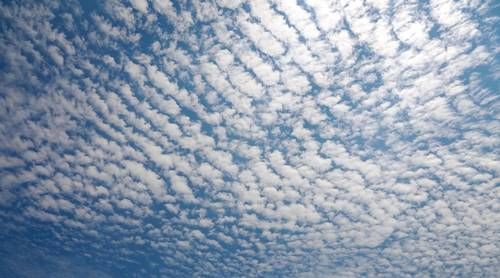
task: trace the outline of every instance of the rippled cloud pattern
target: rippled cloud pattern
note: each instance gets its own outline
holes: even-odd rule
[[[499,6],[495,1],[413,0],[270,0],[202,0],[1,1],[0,5],[0,277],[478,277],[495,277],[500,271],[500,241]]]

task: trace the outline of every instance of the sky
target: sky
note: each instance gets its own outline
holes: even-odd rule
[[[500,56],[499,5],[498,1],[464,0],[273,0],[153,0],[107,1],[4,0],[0,2],[0,277],[496,277],[500,271]]]

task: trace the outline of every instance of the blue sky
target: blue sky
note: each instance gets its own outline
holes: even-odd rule
[[[174,1],[170,0],[44,1],[1,1],[0,15],[0,277],[376,277],[494,277],[500,270],[499,55],[498,4],[494,1],[302,0],[258,0]]]

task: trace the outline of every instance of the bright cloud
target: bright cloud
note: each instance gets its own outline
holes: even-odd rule
[[[10,1],[0,4],[0,228],[1,243],[0,276],[46,276],[57,272],[60,276],[229,277],[283,277],[436,276],[493,277],[500,271],[499,106],[498,14],[492,1],[265,1],[199,1],[115,0],[109,1]],[[21,253],[12,250],[22,245]]]

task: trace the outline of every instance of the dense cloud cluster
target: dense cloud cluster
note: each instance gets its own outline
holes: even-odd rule
[[[437,276],[491,277],[500,272],[499,101],[498,16],[493,13],[494,1],[400,0],[209,1],[169,0],[45,1],[2,1],[0,8],[0,240],[19,243],[31,256],[53,262],[67,254],[87,260],[72,275],[90,275],[81,268],[92,266],[111,276],[226,277]],[[2,244],[1,268],[28,272],[9,244]]]

